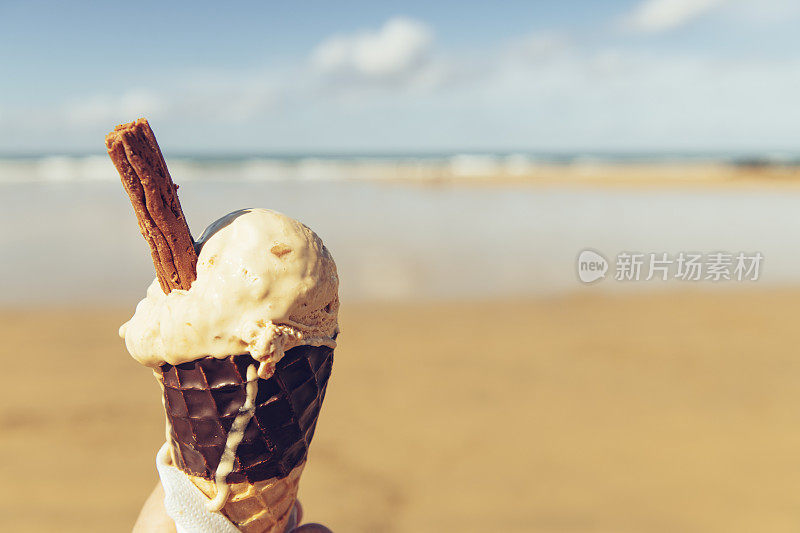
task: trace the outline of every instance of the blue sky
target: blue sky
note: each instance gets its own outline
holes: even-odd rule
[[[800,145],[800,3],[790,0],[636,0],[632,1],[470,2],[336,2],[235,2],[224,4],[205,2],[0,2],[0,152],[100,151],[104,134],[119,122],[147,115],[166,149],[183,152],[331,152],[487,150],[580,151],[584,150],[647,151],[691,150],[796,151]]]

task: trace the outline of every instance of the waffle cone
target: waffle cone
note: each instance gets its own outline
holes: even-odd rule
[[[227,499],[220,512],[244,533],[284,533],[296,498],[301,474],[305,465],[304,461],[292,470],[287,476],[280,478],[273,478],[253,483],[243,482],[229,484],[230,492]],[[188,475],[189,480],[202,491],[212,501],[216,496],[217,490],[214,482],[203,477]]]
[[[286,477],[299,465],[305,461],[324,397],[333,359],[333,349],[324,347],[301,346],[288,350],[269,379],[259,379],[253,415],[245,429],[241,441],[236,448],[233,468],[226,478],[229,483],[256,482]],[[203,478],[213,482],[231,427],[246,399],[246,375],[248,367],[257,363],[248,355],[237,355],[222,359],[205,358],[178,366],[164,365],[155,373],[162,387],[168,424],[168,441],[175,466],[188,475]]]
[[[248,355],[236,355],[221,359],[205,358],[175,366],[163,364],[155,373],[162,390],[168,425],[167,436],[173,464],[212,501],[217,496],[216,474],[234,423],[246,401],[252,401],[252,415],[241,434],[241,440],[235,447],[231,470],[223,477],[231,489],[220,511],[244,533],[283,533],[296,498],[299,481],[324,397],[333,361],[333,349],[327,347],[299,346],[287,351],[268,379],[258,378],[254,395],[248,400],[248,371],[257,363]]]

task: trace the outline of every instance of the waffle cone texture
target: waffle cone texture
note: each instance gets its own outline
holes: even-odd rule
[[[269,379],[258,379],[254,413],[244,430],[243,437],[236,450],[233,468],[226,479],[230,487],[230,494],[221,512],[244,532],[283,532],[296,496],[300,477],[314,432],[332,367],[333,349],[328,347],[298,346],[287,351]],[[216,493],[214,477],[226,444],[229,432],[246,399],[247,373],[248,367],[259,364],[249,355],[243,354],[220,359],[207,357],[179,365],[162,365],[155,373],[163,391],[165,411],[169,425],[168,438],[174,466],[183,471],[202,492],[212,500]]]
[[[300,477],[305,464],[304,462],[292,469],[288,476],[251,483],[245,482],[229,484],[230,494],[220,512],[224,515],[243,533],[284,533],[297,495]],[[189,480],[203,492],[208,498],[213,500],[217,494],[216,486],[213,481],[200,477],[189,475]]]

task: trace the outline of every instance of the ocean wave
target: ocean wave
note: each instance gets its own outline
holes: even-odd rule
[[[104,181],[119,179],[113,165],[107,156],[94,155],[81,157],[63,156],[49,156],[38,158],[0,158],[0,183],[29,182],[47,182],[58,183]]]
[[[192,181],[264,182],[420,181],[498,179],[535,175],[548,166],[571,166],[579,169],[598,168],[608,165],[676,162],[689,164],[709,161],[737,165],[796,165],[799,160],[794,154],[774,153],[752,157],[724,155],[631,155],[583,153],[534,155],[530,153],[466,153],[390,156],[352,156],[332,155],[201,157],[172,157],[167,160],[173,178],[179,183]],[[119,177],[107,155],[96,154],[83,156],[0,157],[0,183],[28,183],[33,182],[66,183],[114,181]]]

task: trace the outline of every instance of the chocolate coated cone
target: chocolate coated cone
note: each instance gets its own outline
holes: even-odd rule
[[[333,349],[326,347],[299,346],[287,351],[276,367],[275,372],[269,379],[258,379],[255,414],[245,429],[243,439],[237,448],[233,471],[226,477],[229,483],[256,482],[274,478],[283,478],[304,461],[312,438],[330,374],[333,358]],[[164,364],[156,373],[163,386],[166,413],[170,426],[170,439],[175,465],[185,473],[207,479],[213,479],[227,440],[228,433],[246,398],[246,376],[248,366],[258,363],[249,355],[236,355],[221,359],[208,357],[175,366]]]

